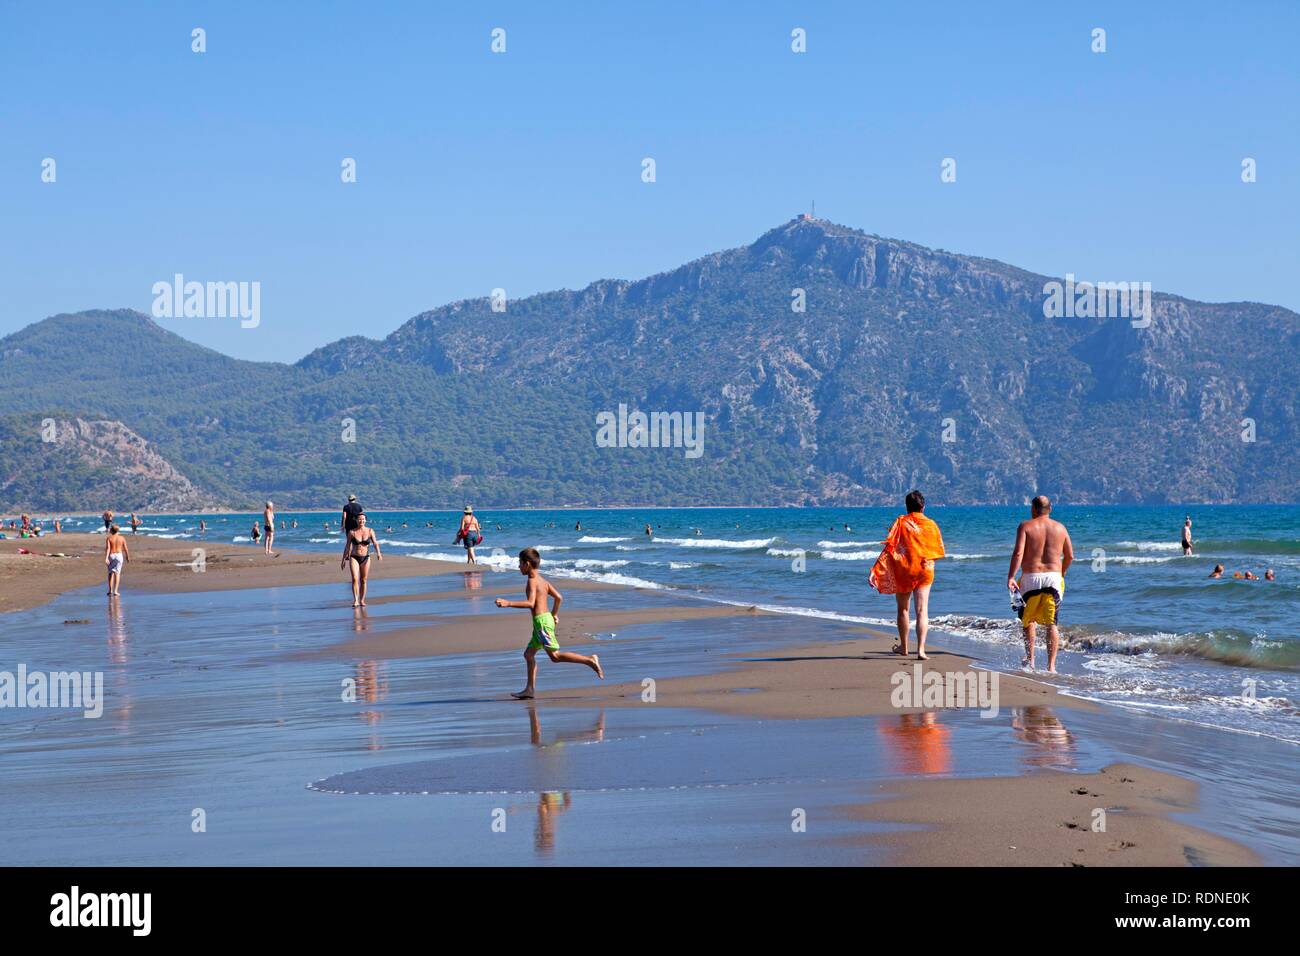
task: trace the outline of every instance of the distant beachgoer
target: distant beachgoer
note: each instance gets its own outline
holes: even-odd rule
[[[1217,579],[1222,577],[1225,571],[1225,567],[1221,564],[1216,564],[1209,577],[1213,579]]]
[[[21,521],[21,531],[25,533],[31,533],[33,527],[29,514],[22,514],[20,519]]]
[[[200,533],[206,533],[206,522],[204,519],[200,519],[199,528]]]
[[[56,534],[61,534],[61,523],[60,519],[55,518],[53,521],[54,530]]]
[[[374,556],[382,562],[382,556],[378,540],[373,530],[366,525],[366,517],[363,513],[358,516],[358,527],[346,533],[341,569],[350,568],[352,588],[354,600],[353,607],[365,607],[369,569],[370,548],[374,547]]]
[[[105,530],[107,531],[112,526],[114,515],[112,511],[105,511],[102,516]]]
[[[576,522],[575,527],[575,531],[580,531],[582,530],[582,526],[580,520]]]
[[[536,654],[538,649],[544,649],[552,662],[584,664],[592,669],[601,680],[605,677],[597,655],[587,656],[571,652],[561,652],[556,635],[559,608],[562,601],[561,593],[538,573],[541,561],[538,550],[530,547],[519,552],[519,571],[528,578],[525,601],[514,601],[498,598],[495,603],[500,608],[519,608],[531,611],[533,624],[531,638],[524,652],[527,679],[525,689],[510,695],[517,699],[532,699],[536,692]],[[553,599],[553,605],[548,609],[548,599]]]
[[[261,538],[261,534],[260,527],[257,521],[254,521],[251,528],[251,535],[253,543],[258,543]]]
[[[138,517],[135,513],[131,513],[130,518],[130,526],[133,535],[136,534],[141,523]]]
[[[1275,581],[1275,574],[1273,569],[1271,568],[1265,570],[1264,580],[1269,581]]]
[[[646,536],[651,537],[653,536],[653,530],[650,524],[648,522],[645,526],[644,532]]]
[[[1242,576],[1245,580],[1259,580],[1259,578],[1250,571],[1246,570]]]
[[[121,573],[125,563],[129,561],[129,551],[126,539],[121,533],[117,525],[110,524],[105,544],[105,563],[108,571],[107,582],[109,596],[118,596],[120,592],[120,585]]]
[[[698,537],[702,535],[702,531],[700,528],[696,528],[694,531],[694,535]]]
[[[1065,590],[1065,575],[1073,561],[1072,543],[1065,526],[1051,518],[1051,503],[1047,496],[1039,495],[1031,502],[1032,518],[1018,525],[1006,586],[1019,597],[1015,604],[1024,629],[1025,655],[1021,665],[1034,669],[1034,647],[1036,624],[1048,627],[1048,673],[1056,673],[1056,660],[1059,647],[1058,612]],[[1022,572],[1018,583],[1016,579],[1017,571]]]
[[[922,513],[925,506],[925,496],[918,490],[912,490],[905,497],[906,513],[895,520],[886,537],[880,554],[869,575],[869,584],[881,594],[894,594],[896,598],[898,639],[893,648],[894,653],[904,656],[908,655],[909,615],[909,602],[915,605],[918,660],[926,660],[925,643],[928,632],[928,599],[934,579],[935,560],[945,557],[941,533],[937,524]]]
[[[1182,531],[1181,544],[1184,556],[1191,556],[1193,552],[1193,543],[1191,533],[1192,519],[1187,515]]]
[[[275,526],[275,518],[272,501],[267,500],[265,504],[263,515],[264,527],[265,532],[264,539],[264,552],[268,554],[272,553],[273,541],[276,529]]]
[[[296,529],[298,526],[298,522],[295,518],[291,522],[291,528]]]
[[[467,505],[463,510],[463,514],[457,536],[457,541],[463,543],[467,554],[467,563],[476,563],[475,547],[482,542],[483,538],[481,531],[481,527],[477,518],[473,513],[472,507]]]
[[[358,502],[355,494],[349,494],[341,515],[341,527],[345,533],[356,529],[359,525],[358,518],[365,511]]]

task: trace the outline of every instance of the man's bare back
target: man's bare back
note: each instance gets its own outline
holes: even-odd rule
[[[1017,551],[1022,553],[1021,568],[1025,573],[1056,571],[1065,572],[1073,560],[1072,544],[1066,526],[1044,514],[1021,523],[1017,532]]]

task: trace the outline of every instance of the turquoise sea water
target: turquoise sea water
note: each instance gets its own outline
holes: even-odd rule
[[[1213,727],[1300,742],[1300,510],[1300,506],[1060,507],[1053,514],[1070,528],[1076,555],[1061,613],[1064,645],[1057,683],[1073,694]],[[479,511],[486,537],[478,556],[495,570],[513,575],[517,550],[528,545],[541,547],[545,573],[674,590],[700,600],[752,603],[793,614],[892,627],[893,599],[872,593],[865,580],[895,509],[630,509],[596,510]],[[1023,650],[1004,584],[1015,526],[1028,509],[1004,507],[929,508],[942,529],[949,558],[940,562],[930,604],[935,640],[997,669],[1015,670]],[[451,544],[459,516],[449,512],[369,512],[386,553],[463,561],[465,552]],[[208,533],[198,533],[199,516],[145,516],[142,532],[185,540],[247,543],[254,515],[206,515]],[[299,526],[277,531],[276,546],[304,550],[341,551],[336,515],[282,512],[277,519]],[[1195,556],[1183,558],[1178,542],[1184,516],[1192,515]],[[1277,573],[1276,582],[1233,580],[1232,572],[1249,570],[1262,577],[1268,567]],[[99,518],[67,519],[67,530],[96,530]],[[1225,564],[1229,578],[1207,579],[1215,562]],[[371,587],[382,594],[382,570]]]

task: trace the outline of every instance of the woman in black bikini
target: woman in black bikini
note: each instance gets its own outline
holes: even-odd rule
[[[366,517],[364,513],[357,516],[358,526],[346,533],[341,569],[350,567],[352,588],[354,600],[353,607],[365,607],[365,600],[369,570],[370,547],[374,547],[374,555],[378,560],[382,560],[379,543],[372,530],[366,525]]]

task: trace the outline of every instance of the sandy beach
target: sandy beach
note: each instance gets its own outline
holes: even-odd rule
[[[933,647],[925,664],[891,654],[889,635],[853,625],[821,630],[781,615],[588,581],[558,579],[556,584],[572,594],[560,618],[563,645],[598,645],[612,679],[603,683],[544,661],[542,690],[526,711],[536,727],[552,723],[555,715],[599,711],[603,727],[607,712],[711,714],[739,722],[727,726],[759,743],[777,726],[839,727],[844,720],[905,722],[879,725],[887,750],[900,740],[917,749],[904,779],[862,779],[859,801],[839,802],[837,813],[845,822],[884,827],[840,836],[837,851],[889,863],[983,865],[1211,865],[1255,862],[1251,849],[1172,817],[1198,808],[1198,786],[1190,779],[1125,762],[1088,773],[1054,771],[955,777],[930,772],[948,768],[953,758],[932,759],[933,748],[951,748],[934,715],[978,717],[978,707],[901,706],[891,698],[900,672],[919,682],[925,673],[977,678],[971,659]],[[520,611],[489,609],[493,597],[521,595],[522,581],[515,572],[467,571],[464,565],[393,555],[372,575],[372,609],[356,613],[346,606],[347,582],[332,554],[286,551],[269,558],[258,547],[181,542],[135,535],[121,604],[145,593],[178,598],[235,590],[309,597],[313,618],[328,623],[330,594],[338,598],[337,619],[312,646],[283,647],[273,655],[278,667],[354,667],[364,676],[437,659],[482,661],[511,681],[523,671],[516,654],[528,637],[528,621]],[[26,612],[82,594],[91,606],[103,574],[101,537],[66,534],[33,540],[0,542],[0,570],[7,624],[21,626]],[[1023,676],[997,674],[998,709],[1052,723],[1051,713],[1097,713],[1098,706]],[[667,646],[666,632],[695,635],[704,653],[676,657],[666,673],[640,662],[629,676],[622,657],[637,648],[651,656]],[[766,645],[751,651],[710,651],[710,635],[722,627],[730,633],[761,632]],[[471,698],[508,716],[526,706],[503,695]],[[224,606],[204,604],[191,611],[190,627],[203,617],[221,622]],[[1108,810],[1106,831],[1094,832],[1091,814],[1096,807]],[[205,548],[205,571],[191,570],[194,547]],[[646,703],[646,677],[653,678],[653,702]],[[320,605],[321,586],[334,586]]]

